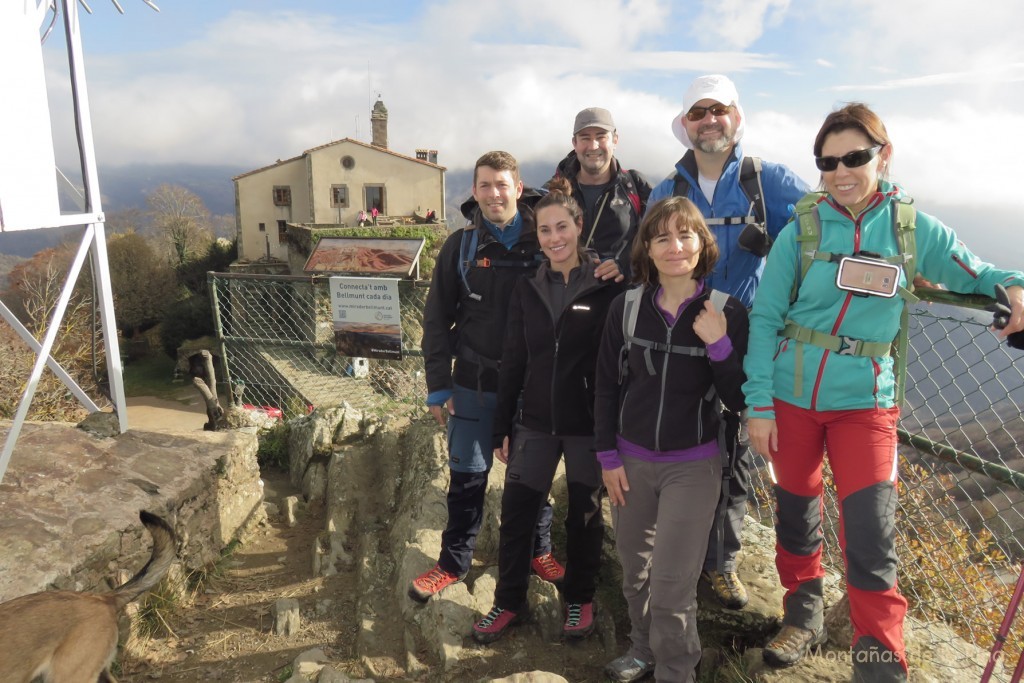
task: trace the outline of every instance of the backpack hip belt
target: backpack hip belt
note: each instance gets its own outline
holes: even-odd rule
[[[802,396],[803,380],[803,344],[808,343],[840,355],[846,355],[866,357],[885,357],[890,355],[892,348],[892,342],[870,342],[845,336],[835,336],[801,326],[788,320],[781,334],[785,337],[798,342],[795,350],[794,367],[794,386],[793,393],[794,397]]]
[[[782,336],[803,343],[808,343],[838,354],[868,357],[884,357],[890,355],[892,342],[872,342],[856,339],[846,336],[835,336],[801,326],[789,320],[782,331]]]

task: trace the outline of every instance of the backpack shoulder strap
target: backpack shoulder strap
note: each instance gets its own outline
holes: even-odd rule
[[[742,157],[739,181],[744,193],[753,206],[755,216],[762,225],[766,224],[767,215],[763,187],[761,180],[762,162],[759,157]]]
[[[696,178],[698,175],[695,153],[689,149],[677,163],[688,171],[692,177]],[[676,172],[674,176],[674,183],[673,196],[678,196],[687,197],[691,184],[682,174]]]
[[[624,298],[623,327],[623,332],[624,342],[628,350],[633,338],[639,310],[639,306],[643,291],[643,286],[637,286],[626,291]]]
[[[809,192],[797,202],[795,209],[795,219],[797,223],[798,233],[796,238],[801,260],[801,264],[793,284],[790,297],[791,303],[796,301],[800,286],[808,271],[813,261],[820,245],[821,233],[820,217],[818,213],[818,205],[826,196],[824,192]]]
[[[470,287],[467,276],[470,268],[475,259],[479,241],[479,228],[475,226],[468,226],[463,229],[460,244],[460,250],[458,267],[461,279],[469,297],[477,300],[481,299],[480,295],[474,293]]]
[[[634,337],[634,333],[638,316],[640,303],[644,287],[640,285],[627,290],[624,295],[624,304],[622,320],[623,345],[620,354],[620,366],[618,382],[621,386],[628,375],[628,354]]]
[[[905,303],[901,314],[900,329],[893,342],[892,355],[894,360],[895,398],[897,406],[902,406],[905,396],[908,357],[909,351],[909,305],[919,300],[913,293],[914,288],[913,281],[916,275],[916,211],[911,198],[896,202],[896,209],[893,213],[895,235],[899,252],[903,258],[904,268],[907,284],[905,290],[900,291]]]
[[[673,196],[687,197],[690,186],[689,181],[682,175],[677,172],[674,176]]]
[[[638,178],[637,171],[628,168],[623,174],[624,178],[624,182],[629,200],[637,216],[642,217],[646,210],[647,197],[640,194],[640,184]]]
[[[894,214],[894,229],[898,247],[900,254],[904,256],[904,268],[908,283],[908,289],[912,290],[913,280],[917,274],[916,267],[916,239],[915,235],[916,219],[916,209],[913,205],[913,200],[897,202]]]

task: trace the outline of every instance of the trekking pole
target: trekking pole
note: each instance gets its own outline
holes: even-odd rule
[[[1021,679],[1022,674],[1024,674],[1024,654],[1018,660],[1017,665],[1011,678],[1011,683],[1018,683]]]
[[[991,677],[1007,637],[1011,625],[1015,617],[1024,593],[1024,564],[1022,566],[1015,588],[998,631],[985,668],[980,683],[988,683]],[[1010,683],[1019,682],[1024,669],[1024,656],[1018,662]]]

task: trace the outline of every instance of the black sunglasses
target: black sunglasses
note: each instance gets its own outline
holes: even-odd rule
[[[852,151],[840,157],[834,156],[815,157],[815,164],[820,171],[827,172],[831,172],[836,170],[840,162],[849,169],[863,166],[876,157],[880,151],[885,145],[878,145],[867,149]]]
[[[724,116],[732,109],[732,105],[726,105],[717,103],[708,107],[694,106],[685,114],[685,118],[691,122],[697,122],[703,120],[709,111],[714,117],[720,117]]]

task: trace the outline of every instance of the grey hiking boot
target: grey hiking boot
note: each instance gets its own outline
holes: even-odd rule
[[[783,625],[780,631],[765,647],[763,651],[763,660],[772,667],[787,667],[796,663],[813,648],[824,643],[827,638],[827,633],[824,627],[816,631],[789,625]]]
[[[641,680],[654,670],[654,663],[641,660],[636,658],[632,654],[628,653],[617,658],[605,666],[604,671],[610,680],[622,683],[630,683]]]

